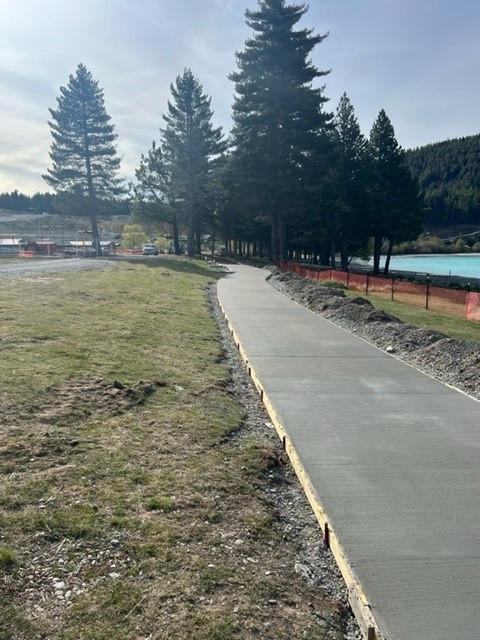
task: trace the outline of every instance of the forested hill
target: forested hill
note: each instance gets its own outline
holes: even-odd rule
[[[478,135],[455,139],[433,144],[407,151],[407,160],[412,174],[419,180],[422,191],[424,191],[426,204],[430,209],[427,215],[427,222],[433,225],[480,224],[480,133]]]

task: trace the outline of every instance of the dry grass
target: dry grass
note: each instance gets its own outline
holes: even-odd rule
[[[1,418],[0,441],[0,640],[26,640],[225,639],[242,638],[341,637],[343,621],[336,598],[327,598],[301,580],[293,571],[296,541],[280,530],[276,512],[265,498],[265,477],[275,468],[281,476],[281,465],[269,442],[254,434],[235,435],[242,422],[242,410],[226,385],[230,374],[221,357],[218,331],[210,314],[203,290],[213,274],[200,262],[164,259],[114,263],[112,269],[21,280],[0,281]]]

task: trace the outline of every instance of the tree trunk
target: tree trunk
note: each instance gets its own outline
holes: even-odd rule
[[[92,244],[95,255],[100,256],[101,254],[101,249],[97,218],[97,209],[94,185],[93,182],[91,157],[88,136],[85,121],[84,122],[83,131],[85,150],[85,163],[87,175],[87,183],[89,210],[92,229]]]
[[[271,224],[271,231],[270,254],[270,261],[275,262],[279,259],[278,252],[278,221],[275,215],[272,215]]]
[[[92,232],[92,243],[94,252],[97,257],[102,255],[99,232],[98,228],[97,215],[94,207],[90,216],[91,220]]]
[[[374,259],[373,266],[373,274],[378,275],[380,274],[380,261],[381,251],[383,240],[383,236],[378,234],[374,236],[374,246],[373,259]]]
[[[323,266],[329,266],[330,255],[329,254],[329,249],[328,245],[324,242],[321,247],[320,252],[320,264]]]
[[[190,203],[188,206],[188,215],[187,238],[187,255],[190,257],[194,257],[195,244],[194,221],[193,208]]]
[[[335,240],[333,236],[330,239],[330,264],[332,269],[336,269],[336,249]]]
[[[391,240],[390,239],[389,244],[386,259],[384,269],[384,275],[388,275],[389,270],[390,262],[393,246],[393,241]]]
[[[173,237],[174,253],[175,255],[179,255],[180,253],[179,236],[178,231],[178,225],[176,216],[173,216],[172,223],[172,233]]]
[[[343,271],[347,271],[349,266],[348,253],[348,240],[344,237],[341,242],[341,267]]]

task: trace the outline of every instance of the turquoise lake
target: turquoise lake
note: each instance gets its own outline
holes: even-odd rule
[[[395,271],[406,271],[424,274],[461,276],[462,277],[480,279],[480,254],[436,254],[432,255],[418,255],[392,256],[390,264],[390,270]],[[382,257],[381,267],[386,260]]]

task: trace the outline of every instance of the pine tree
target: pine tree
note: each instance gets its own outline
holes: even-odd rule
[[[367,142],[360,129],[353,105],[345,92],[341,98],[335,114],[335,131],[338,151],[337,166],[337,182],[339,194],[339,214],[337,220],[337,230],[340,240],[340,248],[342,269],[347,270],[348,266],[349,252],[352,242],[359,244],[366,239],[366,201],[365,194],[367,178]]]
[[[379,273],[381,251],[384,241],[388,239],[389,247],[384,272],[388,274],[390,254],[394,243],[415,238],[422,230],[424,212],[421,207],[420,193],[417,182],[411,175],[406,163],[405,153],[396,140],[394,129],[384,110],[381,110],[371,130],[369,142],[369,154],[371,159],[370,218],[370,228],[374,243],[374,273]]]
[[[146,156],[142,154],[139,168],[135,172],[138,183],[134,186],[134,205],[133,210],[134,218],[143,224],[150,223],[154,221],[165,222],[171,225],[174,251],[176,255],[180,255],[180,247],[178,225],[178,219],[180,203],[178,202],[173,188],[171,170],[160,147],[154,141]]]
[[[277,259],[285,256],[286,242],[285,234],[287,222],[302,215],[299,205],[305,174],[305,165],[316,151],[319,131],[324,128],[329,117],[321,111],[325,100],[322,88],[313,88],[312,81],[327,73],[317,70],[308,57],[316,45],[322,42],[325,36],[315,35],[311,29],[294,30],[295,26],[308,10],[306,5],[288,5],[285,0],[259,0],[258,11],[246,10],[246,23],[256,34],[245,42],[245,50],[237,54],[238,70],[229,76],[234,81],[236,94],[233,109],[234,125],[232,135],[234,149],[233,156],[239,191],[243,193],[244,212],[257,211],[259,216],[268,218],[271,229],[271,258]]]
[[[57,110],[49,109],[52,119],[49,123],[53,139],[50,155],[52,166],[43,177],[46,181],[59,195],[66,196],[69,201],[86,205],[91,218],[93,245],[98,256],[101,252],[97,218],[99,203],[111,199],[123,192],[117,174],[120,162],[114,143],[117,137],[105,108],[103,91],[83,64],[79,64],[75,75],[70,75],[67,87],[60,87],[60,95],[57,99]]]
[[[211,100],[203,91],[203,87],[188,68],[171,86],[172,100],[168,102],[167,113],[163,116],[166,126],[160,129],[160,141],[158,145],[154,142],[147,155],[142,156],[140,166],[136,173],[138,184],[135,189],[138,199],[155,206],[158,217],[172,224],[175,252],[179,253],[178,229],[179,223],[187,226],[187,252],[191,257],[199,247],[200,230],[211,213],[210,189],[212,168],[215,160],[225,149],[221,128],[214,128],[211,121],[213,114],[210,108]]]
[[[428,224],[445,226],[449,225],[480,224],[480,134],[454,139],[427,145],[407,152],[407,163],[413,175],[417,177],[421,188],[424,192],[425,202],[429,209],[427,220]]]
[[[161,131],[161,146],[166,168],[169,175],[170,200],[180,205],[187,228],[187,254],[192,257],[199,248],[199,241],[202,224],[209,212],[208,188],[213,159],[221,154],[226,148],[221,127],[213,128],[212,121],[211,99],[203,92],[203,87],[188,68],[182,76],[178,76],[175,83],[171,85],[172,101],[168,102],[167,114],[163,116],[166,126]]]

